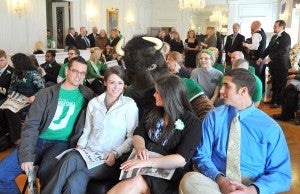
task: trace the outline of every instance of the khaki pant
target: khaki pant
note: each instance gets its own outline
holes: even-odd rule
[[[186,174],[185,174],[180,183],[179,189],[179,193],[182,194],[221,194],[218,184],[214,181],[208,177],[198,172],[190,172]]]

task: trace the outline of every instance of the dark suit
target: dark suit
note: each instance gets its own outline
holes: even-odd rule
[[[95,47],[95,38],[97,37],[100,35],[96,34],[96,37],[94,37],[93,33],[89,34],[87,37],[90,41],[90,45],[91,47]]]
[[[290,55],[291,41],[290,35],[283,31],[280,36],[279,35],[276,39],[275,34],[272,38],[268,46],[262,54],[260,58],[264,59],[266,56],[270,56],[271,61],[268,65],[270,71],[271,77],[272,89],[273,93],[272,94],[272,98],[271,102],[272,104],[277,103],[275,104],[280,104],[281,100],[281,91],[285,86],[287,81],[288,69],[291,67],[289,53]]]
[[[65,43],[67,47],[74,46],[76,47],[76,44],[75,37],[73,37],[69,34],[68,33],[65,39]]]
[[[90,44],[89,42],[87,43],[84,39],[84,38],[81,34],[76,37],[76,41],[77,49],[80,49],[85,50],[86,48],[90,48]],[[90,40],[86,37],[86,38],[88,41]]]
[[[46,74],[43,78],[44,78],[47,86],[48,86],[47,83],[47,82],[51,81],[50,82],[57,83],[57,79],[61,66],[62,65],[58,64],[55,60],[53,62],[49,63],[46,62],[40,65],[40,66],[45,70]],[[49,84],[51,83],[48,83],[48,85]]]
[[[167,34],[166,36],[165,34],[164,41],[164,42],[168,42],[166,43],[170,44],[172,37],[171,39],[171,34]]]
[[[1,73],[0,80],[0,102],[5,99],[6,99],[7,95],[8,88],[10,87],[11,77],[12,74],[14,70],[11,66],[8,65],[8,66],[2,74]]]
[[[226,53],[226,60],[227,64],[231,64],[230,60],[230,56],[229,58],[228,53],[231,53],[235,51],[240,51],[244,52],[243,44],[241,44],[245,41],[245,37],[239,33],[238,33],[235,38],[233,42],[233,35],[235,34],[232,34],[228,36],[227,37],[226,43],[224,47],[224,49]]]

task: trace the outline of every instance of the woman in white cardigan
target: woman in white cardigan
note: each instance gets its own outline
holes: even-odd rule
[[[134,130],[138,124],[138,109],[135,103],[131,98],[123,96],[125,74],[123,69],[118,66],[107,69],[104,78],[104,83],[106,87],[106,91],[102,94],[89,102],[87,110],[85,127],[82,135],[79,140],[75,151],[71,151],[64,155],[50,178],[48,183],[41,193],[58,193],[85,193],[86,187],[90,179],[102,180],[117,177],[119,173],[120,162],[118,162],[118,158],[123,154],[131,150],[132,146],[132,135]]]

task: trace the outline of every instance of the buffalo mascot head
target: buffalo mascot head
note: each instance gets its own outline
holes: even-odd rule
[[[155,106],[155,100],[153,96],[155,89],[155,80],[169,72],[165,59],[161,51],[163,46],[163,42],[158,38],[141,35],[132,37],[126,44],[122,49],[122,40],[117,44],[116,49],[117,53],[123,56],[124,61],[126,69],[127,78],[131,85],[126,89],[125,95],[132,97],[136,102],[140,112],[140,119],[143,114],[146,111],[154,106]],[[188,94],[193,108],[197,116],[201,119],[203,119],[207,112],[213,107],[209,100],[203,93],[201,88],[193,81],[189,79],[185,79],[184,82],[187,87]]]

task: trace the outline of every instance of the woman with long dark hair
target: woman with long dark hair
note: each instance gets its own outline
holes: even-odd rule
[[[176,169],[170,180],[147,175],[139,175],[123,180],[111,189],[107,194],[124,193],[178,193],[179,182],[185,172],[192,170],[192,165],[191,158],[195,155],[196,147],[200,143],[202,134],[201,129],[201,122],[194,114],[188,99],[186,88],[181,78],[175,75],[170,74],[162,77],[157,80],[155,86],[155,91],[154,96],[156,101],[156,105],[142,120],[134,133],[133,142],[134,147],[137,152],[135,158],[128,160],[121,165],[121,169],[127,171],[143,167],[158,168],[161,172],[165,169]],[[156,157],[151,157],[149,151],[158,153],[162,156]]]

